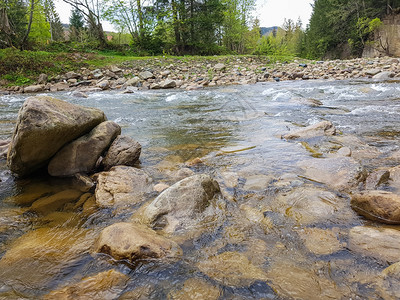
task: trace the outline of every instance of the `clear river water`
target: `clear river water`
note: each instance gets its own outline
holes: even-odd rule
[[[220,183],[225,203],[220,207],[214,220],[204,226],[197,235],[179,242],[184,254],[180,260],[168,263],[153,261],[133,265],[111,260],[108,256],[91,254],[90,248],[99,232],[108,225],[128,219],[137,207],[128,207],[117,211],[68,203],[61,208],[41,214],[32,213],[29,209],[36,195],[51,194],[73,187],[71,180],[49,178],[45,176],[16,180],[7,169],[5,160],[0,160],[0,258],[6,255],[12,257],[5,263],[0,262],[0,299],[37,299],[61,287],[78,282],[81,278],[114,268],[131,278],[118,293],[111,293],[108,298],[133,299],[184,299],[185,286],[193,296],[202,285],[198,283],[190,290],[184,283],[193,278],[206,285],[205,289],[218,291],[213,299],[375,299],[378,293],[372,279],[390,264],[352,251],[347,247],[349,229],[355,226],[375,223],[364,219],[351,210],[349,195],[308,179],[298,163],[313,158],[322,160],[340,147],[344,139],[378,155],[360,155],[357,159],[366,171],[399,165],[399,155],[394,155],[400,148],[400,83],[361,81],[297,81],[213,88],[194,91],[140,91],[130,94],[121,94],[117,91],[90,93],[88,98],[75,98],[68,92],[49,93],[54,97],[78,104],[99,108],[122,127],[122,134],[130,136],[142,144],[141,168],[150,174],[156,183],[161,182],[171,185],[178,180],[180,169],[186,168],[185,163],[198,157],[204,163],[189,167],[193,173],[209,173]],[[331,121],[338,129],[338,140],[328,142],[323,138],[304,142],[282,140],[281,135],[298,128],[316,123],[323,120]],[[197,264],[223,252],[240,253],[246,264],[255,267],[257,272],[246,266],[239,274],[226,274],[222,271],[204,274]],[[19,109],[28,95],[0,95],[0,140],[11,137]],[[309,240],[306,236],[307,230],[317,228],[333,233],[337,240],[332,251],[317,248],[328,241],[324,239]],[[326,206],[300,205],[304,198],[309,197],[311,191],[321,191],[327,195],[323,200]],[[293,193],[295,200],[288,204],[286,196]]]

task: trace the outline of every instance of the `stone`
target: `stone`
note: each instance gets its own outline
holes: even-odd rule
[[[139,84],[141,80],[140,78],[135,76],[135,77],[128,79],[123,85],[124,88],[130,86],[137,87]]]
[[[96,197],[96,203],[101,207],[108,207],[124,205],[132,205],[144,201],[146,194],[152,192],[153,189],[152,184],[152,179],[142,170],[126,166],[117,166],[106,172],[101,172],[98,176],[98,181],[95,193]]]
[[[154,186],[154,191],[158,192],[159,193],[163,192],[165,190],[171,186],[168,185],[163,183],[159,183]]]
[[[395,166],[397,167],[390,168],[389,171],[390,175],[387,185],[393,192],[400,194],[400,166]]]
[[[331,135],[335,135],[336,133],[336,129],[332,123],[328,121],[324,121],[317,123],[295,131],[284,135],[281,137],[288,140],[292,139],[305,138],[310,138],[318,136]]]
[[[198,269],[212,279],[224,285],[234,287],[242,287],[249,286],[256,281],[260,280],[264,281],[268,280],[267,274],[260,268],[252,264],[244,254],[237,252],[232,252],[228,251],[211,257],[204,261],[199,262],[197,265]]]
[[[80,91],[76,91],[72,93],[72,96],[79,98],[88,98],[88,95]]]
[[[112,269],[107,271],[102,272],[95,275],[83,278],[80,282],[68,285],[64,287],[51,292],[43,297],[44,300],[57,299],[73,300],[78,299],[116,299],[123,290],[129,280],[128,276],[118,271]]]
[[[160,87],[163,89],[175,88],[176,86],[176,81],[169,79],[167,79],[165,80],[160,83]]]
[[[71,71],[69,73],[68,71],[65,75],[68,81],[68,79],[78,79],[82,76],[81,75],[75,72]]]
[[[309,251],[316,255],[329,255],[339,251],[343,249],[343,245],[339,241],[336,234],[331,230],[326,230],[318,228],[305,228],[298,231],[299,237],[303,240],[306,247]]]
[[[154,258],[158,259],[167,258],[175,258],[182,255],[182,250],[176,243],[159,235],[154,231],[142,225],[124,222],[120,222],[107,227],[102,231],[94,246],[95,252],[108,254],[117,260],[127,260],[131,262],[141,259],[149,259]]]
[[[204,212],[214,199],[218,195],[220,191],[218,183],[209,176],[205,174],[191,176],[176,183],[169,188],[165,190],[143,210],[139,220],[145,224],[163,228],[164,232],[172,233],[181,227],[185,229],[190,228],[189,224],[193,224],[193,222],[198,222],[199,215]]]
[[[298,265],[290,261],[280,261],[273,263],[267,274],[271,286],[281,299],[307,299],[311,300],[330,299],[340,299],[344,296],[343,293],[335,283],[335,282],[325,277],[323,272],[318,272],[312,269]]]
[[[92,231],[84,229],[78,229],[76,226],[71,228],[53,227],[44,227],[34,230],[29,231],[15,240],[7,247],[8,249],[2,257],[0,261],[0,283],[11,286],[22,294],[31,294],[42,289],[51,282],[70,268],[76,265],[82,257],[88,253],[95,240]]]
[[[99,81],[96,85],[96,87],[98,87],[102,89],[102,90],[106,90],[110,88],[110,81],[106,79]]]
[[[348,147],[342,147],[337,151],[337,155],[345,157],[351,157],[352,152],[350,148]]]
[[[63,206],[67,203],[77,200],[82,194],[82,192],[77,190],[70,189],[55,194],[47,197],[41,198],[32,203],[30,210],[39,213],[44,214],[50,211],[55,211]]]
[[[138,142],[131,138],[127,136],[122,136],[120,135],[113,141],[106,154],[102,162],[102,164],[105,170],[109,170],[111,167],[119,165],[134,166],[138,162],[141,152],[141,146]]]
[[[356,226],[351,229],[349,233],[349,244],[348,246],[350,250],[364,256],[369,256],[383,261],[392,263],[400,261],[400,231],[395,229],[363,226]]]
[[[366,70],[365,73],[365,74],[370,76],[374,76],[381,72],[381,70],[379,69],[368,69],[370,70]]]
[[[20,109],[9,152],[8,154],[7,163],[10,170],[19,176],[24,176],[46,165],[49,159],[63,146],[73,140],[87,133],[100,123],[106,120],[104,113],[97,109],[85,107],[73,104],[47,96],[29,97]]]
[[[351,195],[351,205],[354,210],[361,215],[368,219],[388,224],[400,224],[400,196],[396,194],[390,192],[378,190],[372,190],[359,193]]]
[[[295,188],[288,192],[278,194],[274,202],[271,203],[271,210],[276,211],[295,221],[297,224],[306,225],[334,220],[337,222],[340,220],[346,222],[352,219],[355,215],[353,211],[340,199],[333,193],[320,188],[318,188],[311,186],[303,186],[301,187]]]
[[[252,190],[259,191],[264,190],[268,187],[270,183],[274,178],[273,176],[269,175],[257,174],[259,175],[253,175],[246,177],[246,181],[244,186],[243,189],[246,190]]]
[[[345,190],[357,187],[359,183],[363,180],[363,170],[360,164],[350,157],[337,157],[335,158],[315,158],[303,161],[297,164],[304,170],[304,176],[309,179],[321,183],[323,183],[337,190]]]
[[[394,77],[395,75],[395,73],[387,71],[382,71],[384,72],[381,72],[377,74],[372,77],[373,79],[384,80],[388,80]]]
[[[161,85],[158,83],[153,83],[150,85],[150,89],[161,89]]]
[[[236,188],[239,182],[239,176],[237,173],[233,172],[223,172],[222,174],[221,172],[222,180],[223,184],[227,187],[230,188]]]
[[[377,290],[380,296],[384,299],[397,299],[400,294],[400,262],[397,262],[384,269],[379,277],[377,281]]]
[[[69,87],[70,86],[66,83],[62,82],[57,82],[59,83],[55,83],[55,84],[50,86],[50,90],[51,92],[64,91],[68,89]]]
[[[122,69],[121,69],[115,65],[111,65],[110,67],[110,71],[114,73],[121,73],[122,71]]]
[[[217,300],[221,295],[221,291],[218,287],[207,282],[201,279],[194,278],[190,278],[184,282],[182,289],[176,291],[170,292],[168,299],[179,300],[201,300],[205,299],[210,300]]]
[[[37,83],[40,85],[41,84],[46,84],[48,79],[48,75],[43,73],[39,75]]]
[[[77,173],[90,173],[95,169],[96,163],[99,158],[106,150],[117,136],[121,133],[121,129],[119,125],[111,121],[106,121],[101,123],[94,128],[87,134],[66,145],[58,151],[54,157],[50,161],[48,167],[48,171],[51,176],[61,176],[59,177],[71,176]]]
[[[23,88],[23,92],[26,93],[35,93],[43,91],[45,86],[43,84],[39,84],[37,85],[31,85]]]
[[[222,63],[218,63],[214,66],[214,70],[219,71],[221,71],[225,69],[227,67]]]
[[[377,170],[368,175],[367,179],[366,177],[365,185],[365,189],[368,190],[373,190],[377,189],[377,187],[388,182],[390,178],[390,174],[389,170]]]
[[[154,78],[154,76],[152,72],[148,71],[142,71],[144,72],[140,72],[138,75],[139,78],[143,80],[147,80],[153,78]]]

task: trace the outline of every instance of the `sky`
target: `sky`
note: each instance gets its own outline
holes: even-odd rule
[[[311,4],[315,0],[256,0],[256,6],[255,15],[260,21],[260,26],[265,27],[280,26],[284,23],[284,19],[291,19],[295,21],[295,23],[300,16],[304,27],[307,25],[312,11]],[[61,0],[55,0],[56,7],[62,23],[68,24],[71,11],[70,6]],[[103,25],[104,30],[109,31],[114,31],[112,26],[109,22],[104,22]]]

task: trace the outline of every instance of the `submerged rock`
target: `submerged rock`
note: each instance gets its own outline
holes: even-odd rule
[[[54,211],[60,208],[67,203],[71,202],[78,199],[82,194],[82,192],[77,190],[70,189],[55,194],[47,197],[41,198],[32,203],[30,210],[39,213],[43,214],[47,212]]]
[[[77,263],[88,252],[94,241],[93,232],[85,229],[80,229],[49,227],[43,227],[29,232],[16,239],[10,246],[0,261],[0,282],[4,285],[10,285],[13,289],[19,291],[21,295],[29,291],[29,293],[36,292],[53,283],[55,278],[66,269]]]
[[[391,265],[382,271],[381,275],[378,279],[377,283],[378,289],[377,287],[378,292],[383,299],[397,299],[400,294],[400,262]]]
[[[67,286],[51,292],[42,298],[46,300],[55,299],[63,299],[67,300],[69,299],[73,300],[78,299],[116,299],[120,293],[124,290],[126,284],[129,280],[128,276],[112,269],[107,271],[102,272],[95,275],[83,278],[80,282],[73,284]]]
[[[335,135],[336,133],[336,129],[332,123],[328,121],[323,121],[306,127],[284,135],[282,137],[287,140],[301,138],[309,138],[317,136],[330,135]]]
[[[400,231],[394,229],[357,226],[351,229],[349,233],[349,249],[362,255],[369,256],[392,263],[400,261]]]
[[[95,193],[96,197],[96,203],[101,207],[107,207],[123,205],[130,205],[145,201],[145,194],[153,192],[152,180],[147,173],[142,170],[136,168],[125,166],[115,166],[110,171],[98,173],[98,182]]]
[[[344,190],[354,188],[358,186],[359,182],[361,182],[364,176],[362,168],[355,160],[349,157],[339,157],[335,158],[318,158],[302,161],[298,164],[305,172],[305,177],[316,182],[323,183],[337,190]]]
[[[193,278],[189,278],[191,279],[186,280],[183,286],[180,290],[169,293],[169,299],[176,300],[201,300],[205,299],[210,300],[218,300],[221,294],[221,290],[217,287],[201,279]]]
[[[159,258],[172,258],[180,256],[182,252],[181,248],[176,243],[165,238],[159,235],[154,231],[144,226],[130,223],[116,223],[104,229],[101,233],[94,247],[96,253],[104,253],[109,255],[118,260],[125,259],[133,262],[140,259]]]
[[[195,175],[184,179],[178,182],[164,191],[153,201],[142,210],[140,216],[140,221],[146,224],[157,227],[162,227],[164,231],[172,233],[181,227],[185,228],[194,222],[198,222],[199,214],[203,213],[220,191],[218,183],[208,175],[203,174],[201,175]]]
[[[333,220],[337,221],[339,219],[345,222],[352,218],[353,218],[354,212],[346,204],[346,203],[333,193],[322,189],[309,186],[294,188],[291,192],[278,194],[275,200],[271,204],[272,211],[276,211],[294,220],[299,224],[305,225]]]
[[[17,123],[9,150],[7,163],[11,171],[20,176],[24,176],[44,166],[48,161],[62,146],[88,132],[101,122],[105,121],[105,116],[103,112],[97,109],[89,108],[72,104],[47,96],[28,97],[19,112]]]
[[[324,277],[324,275],[292,262],[278,261],[272,265],[267,275],[272,287],[282,299],[308,299],[312,300],[329,299],[341,299],[343,296],[343,291],[340,290],[332,280]]]
[[[369,219],[377,221],[388,224],[400,224],[400,196],[389,192],[378,190],[373,190],[371,191],[367,191],[352,195],[351,201],[351,205],[354,210],[361,215]]]
[[[141,146],[138,142],[131,138],[126,136],[118,136],[112,143],[105,156],[102,162],[105,170],[109,170],[111,167],[119,165],[134,166],[138,162],[141,152]]]
[[[336,234],[331,230],[326,230],[318,228],[306,228],[298,232],[301,239],[303,239],[306,247],[309,251],[317,255],[328,255],[336,252],[342,250],[343,246],[339,241]]]
[[[268,279],[267,274],[259,268],[251,263],[245,255],[238,252],[224,252],[218,255],[213,256],[208,259],[197,264],[198,269],[209,277],[222,284],[227,286],[236,287],[249,286],[256,281],[260,280],[265,281]]]
[[[58,151],[56,155],[51,160],[48,166],[48,171],[51,176],[70,176],[79,173],[87,173],[92,172],[95,168],[96,163],[100,156],[110,145],[115,138],[120,134],[121,130],[120,126],[114,122],[110,121],[106,121],[98,125],[87,134],[68,144]]]

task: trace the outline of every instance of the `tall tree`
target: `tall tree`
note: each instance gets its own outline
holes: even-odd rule
[[[69,4],[74,8],[80,11],[84,16],[93,34],[97,40],[101,48],[107,47],[107,43],[101,21],[102,15],[101,16],[102,8],[102,4],[101,0],[62,0],[66,3]]]
[[[50,27],[51,40],[54,41],[60,41],[64,40],[64,30],[58,14],[55,8],[54,1],[52,0],[43,0],[44,9],[46,17],[47,22],[49,23]]]
[[[73,9],[69,20],[70,30],[70,34],[69,38],[72,40],[76,40],[80,39],[82,32],[82,31],[84,28],[84,22],[83,17],[81,13],[78,9]]]

